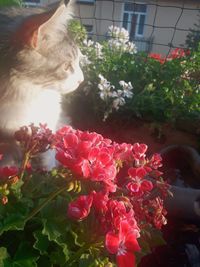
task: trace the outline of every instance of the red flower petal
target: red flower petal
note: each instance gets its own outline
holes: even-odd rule
[[[107,165],[111,160],[112,159],[111,155],[105,152],[100,152],[97,159],[100,160],[103,165]]]
[[[128,169],[128,175],[133,178],[135,178],[137,175],[136,168],[132,167]]]
[[[124,253],[126,254],[117,255],[116,259],[117,261],[117,266],[120,267],[133,267],[137,266],[135,264],[135,255],[131,252],[127,251],[127,252]]]
[[[88,157],[89,152],[92,145],[92,143],[88,141],[83,141],[79,143],[77,149],[79,151],[79,155],[84,157]]]
[[[75,135],[77,134],[70,133],[66,134],[63,138],[63,143],[65,148],[72,147],[76,146],[78,143],[78,137]]]
[[[134,230],[130,230],[132,231],[130,233],[126,235],[125,242],[125,248],[126,246],[127,250],[132,251],[140,251],[141,249],[136,238],[136,234],[138,233],[134,232]],[[136,230],[137,232],[139,231],[137,230]]]
[[[114,234],[113,232],[109,232],[106,234],[106,238],[105,245],[106,247],[109,252],[109,253],[114,254],[116,254],[118,252],[119,244],[119,239],[118,235]]]
[[[124,240],[124,238],[131,229],[131,227],[129,223],[125,220],[123,221],[121,221],[119,234],[119,238],[120,240]]]
[[[88,178],[90,174],[90,165],[88,161],[89,160],[83,160],[81,164],[81,168],[83,176],[86,178]]]
[[[67,213],[70,218],[77,220],[81,220],[87,217],[90,211],[90,209],[92,205],[93,199],[92,195],[81,195],[75,200],[70,203],[69,202],[68,209]]]
[[[142,178],[147,174],[146,170],[142,167],[140,167],[136,169],[137,176],[141,178]]]
[[[148,148],[146,144],[142,144],[136,143],[133,145],[133,150],[136,154],[140,156],[145,155],[143,154],[147,151],[147,147]]]
[[[139,183],[129,182],[126,186],[129,191],[134,193],[139,191],[140,190],[140,186],[141,186]]]
[[[141,184],[141,190],[146,191],[151,191],[153,189],[153,185],[151,181],[145,180],[143,180]]]

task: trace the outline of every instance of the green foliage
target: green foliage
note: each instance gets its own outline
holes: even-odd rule
[[[181,118],[200,118],[200,90],[199,92],[200,49],[187,55],[166,60],[163,64],[154,58],[150,58],[147,54],[139,52],[131,54],[125,51],[111,48],[108,41],[101,42],[102,48],[101,50],[102,54],[99,58],[95,44],[88,47],[84,45],[82,49],[83,54],[87,55],[89,63],[84,66],[85,77],[85,81],[80,90],[75,93],[72,98],[72,105],[73,109],[72,116],[75,121],[78,117],[82,122],[88,117],[93,117],[95,121],[102,119],[113,112],[113,116],[134,117],[134,116],[159,122],[175,122]],[[115,88],[115,91],[120,90],[119,81],[131,82],[133,89],[133,97],[125,99],[125,104],[118,109],[113,108],[113,98],[111,97],[105,100],[101,99],[98,85],[100,82],[99,74],[103,75]]]
[[[109,262],[107,255],[101,255],[100,251],[99,244],[93,246],[88,237],[87,224],[81,227],[80,223],[72,223],[67,219],[66,212],[68,203],[72,200],[73,194],[76,198],[76,186],[71,187],[69,193],[69,186],[68,179],[62,171],[57,169],[49,173],[36,173],[30,177],[28,173],[25,174],[23,179],[25,183],[19,181],[15,184],[11,185],[10,189],[9,200],[6,205],[0,204],[0,267],[48,267],[55,266],[64,267],[68,266],[77,267],[82,266],[93,267],[97,266],[101,267],[105,267]],[[87,245],[84,241],[88,240]],[[98,260],[95,258],[99,255]]]
[[[22,1],[20,0],[0,0],[0,7],[15,6],[21,6],[22,5]]]
[[[86,39],[87,35],[87,32],[84,26],[77,20],[71,20],[69,24],[68,25],[68,29],[72,35],[75,41],[79,44],[84,43],[82,42]]]

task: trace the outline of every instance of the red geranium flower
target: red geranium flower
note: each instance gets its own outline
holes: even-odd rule
[[[74,201],[72,202],[68,205],[68,209],[67,213],[70,218],[77,220],[81,220],[87,217],[90,211],[90,209],[92,205],[93,200],[93,196],[91,195],[82,195]]]
[[[106,240],[105,244],[108,251],[112,254],[116,254],[116,258],[118,267],[134,267],[135,265],[135,258],[134,251],[140,251],[140,247],[137,241],[138,235],[138,230],[134,231],[134,230],[129,224],[127,221],[121,221],[120,226],[119,233],[117,234],[111,231],[106,234]]]

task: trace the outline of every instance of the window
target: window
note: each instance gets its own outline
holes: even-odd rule
[[[83,4],[94,4],[95,0],[77,0],[78,3]]]
[[[23,1],[25,5],[26,6],[37,6],[41,4],[40,0],[25,0]]]
[[[132,39],[136,38],[137,37],[143,37],[144,32],[144,28],[146,16],[146,12],[147,8],[146,4],[132,3],[128,3],[128,2],[124,4],[123,23],[123,27],[129,31],[130,37]]]
[[[93,31],[93,25],[90,25],[84,24],[84,26],[86,29],[88,34],[91,34]]]
[[[93,25],[87,24],[83,24],[83,25],[85,28],[87,32],[87,37],[88,39],[92,39],[93,33]]]

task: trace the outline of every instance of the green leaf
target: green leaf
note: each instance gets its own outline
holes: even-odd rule
[[[33,234],[36,240],[33,247],[34,247],[34,248],[39,250],[41,255],[43,255],[47,254],[47,250],[49,246],[49,242],[48,237],[42,234],[40,230],[37,231],[33,233],[35,234]]]
[[[2,266],[4,266],[4,261],[9,258],[9,255],[6,248],[4,247],[0,247],[0,266],[4,267]]]
[[[151,234],[151,239],[150,243],[152,248],[159,246],[166,245],[166,241],[164,239],[162,235],[162,232],[156,229],[152,229]]]
[[[61,236],[62,232],[61,233],[59,225],[55,222],[57,221],[47,220],[43,220],[43,223],[44,227],[42,231],[42,234],[47,236],[49,241],[54,241],[56,240]]]
[[[14,214],[9,214],[9,216],[4,219],[0,224],[0,235],[4,232],[10,230],[22,230],[24,227],[25,223],[24,218],[25,220],[25,217],[18,213]]]
[[[65,256],[65,260],[68,260],[69,256],[68,245],[68,241],[66,237],[66,234],[65,229],[63,229],[59,223],[55,221],[51,220],[45,221],[43,219],[43,223],[44,227],[42,231],[42,234],[47,236],[49,241],[53,241],[59,245],[62,249],[63,252]]]
[[[37,261],[39,257],[36,252],[37,251],[33,249],[29,243],[25,241],[21,243],[14,257],[13,262],[13,267],[37,267],[37,265],[36,261]]]
[[[76,233],[75,231],[71,230],[70,232],[72,235],[74,239],[74,243],[78,246],[82,247],[85,243],[85,240],[82,239],[80,234]]]
[[[66,210],[67,204],[66,200],[62,197],[57,197],[57,199],[51,202],[48,206],[43,209],[41,213],[43,218],[42,221],[43,225],[42,234],[47,236],[49,241],[53,241],[62,248],[62,250],[65,256],[65,259],[68,260],[69,256],[68,245],[71,242],[68,240],[67,227],[67,220],[65,212]]]
[[[66,267],[66,258],[61,248],[57,247],[57,250],[51,253],[50,256],[51,263],[56,265],[60,267]]]
[[[37,262],[37,266],[40,267],[53,267],[53,265],[50,261],[49,257],[45,256],[41,256],[38,260]]]
[[[105,258],[99,258],[101,257],[96,258],[92,255],[88,254],[83,254],[79,260],[79,265],[77,266],[82,267],[112,267],[116,266],[115,264],[111,263],[107,257]]]
[[[16,183],[11,185],[11,189],[13,194],[14,194],[17,199],[20,199],[22,197],[21,188],[24,183],[22,180],[20,180]]]
[[[30,206],[32,206],[32,201],[31,201],[28,199],[24,198],[24,199],[17,202],[14,198],[14,200],[8,202],[8,204],[1,209],[1,213],[0,218],[1,218],[0,223],[0,235],[4,232],[10,230],[21,230],[24,228],[25,224],[25,219],[29,212]]]

